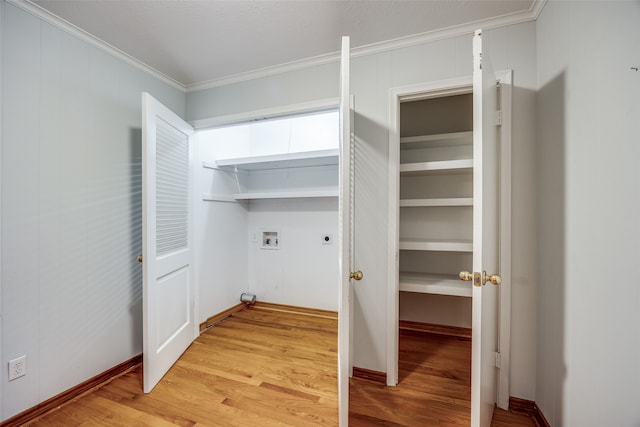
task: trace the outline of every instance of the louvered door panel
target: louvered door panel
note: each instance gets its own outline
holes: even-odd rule
[[[157,169],[156,178],[156,236],[157,242],[156,255],[160,256],[183,249],[188,248],[189,188],[189,143],[188,136],[173,127],[163,120],[159,118],[157,125],[156,165]]]

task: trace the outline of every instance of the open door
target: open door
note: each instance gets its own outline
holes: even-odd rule
[[[496,399],[497,380],[496,355],[498,348],[499,288],[486,282],[499,284],[499,238],[503,239],[501,250],[508,251],[510,236],[510,193],[509,189],[510,165],[510,151],[504,149],[511,143],[507,132],[502,130],[500,144],[498,139],[497,114],[498,98],[497,79],[487,55],[483,51],[481,31],[476,31],[473,41],[474,65],[472,78],[463,77],[394,88],[390,90],[389,171],[389,187],[390,201],[388,237],[389,245],[388,258],[389,274],[388,279],[387,386],[398,385],[398,329],[399,317],[400,208],[400,102],[418,101],[468,93],[471,85],[473,96],[473,199],[472,272],[459,272],[461,280],[473,281],[472,292],[472,332],[471,427],[489,427]],[[452,283],[457,284],[454,278],[450,280],[445,277],[440,292]],[[510,74],[502,73],[502,82],[511,82]],[[510,103],[506,104],[503,87],[502,108],[510,109]],[[501,314],[505,317],[509,309],[508,302],[501,307],[506,308]],[[502,205],[503,216],[499,218],[499,200]],[[468,288],[464,287],[464,296],[469,296]],[[500,153],[505,164],[498,162]],[[498,185],[500,177],[504,183],[502,187]]]
[[[353,269],[353,190],[354,154],[352,140],[352,128],[349,79],[350,75],[350,42],[349,37],[342,37],[342,45],[340,82],[340,145],[339,200],[339,223],[340,265],[339,269],[340,279],[338,335],[338,384],[339,426],[348,426],[349,410],[349,380],[352,371],[351,360],[351,314],[352,294],[351,279],[361,280],[362,272],[351,273]]]
[[[143,282],[143,362],[144,392],[148,394],[197,336],[194,308],[193,225],[193,189],[194,133],[192,127],[148,94],[142,93],[142,123],[143,229]]]
[[[471,427],[490,427],[496,396],[496,370],[498,294],[497,284],[501,281],[498,270],[498,238],[499,234],[498,209],[498,191],[499,173],[496,117],[497,101],[496,78],[490,62],[482,45],[482,33],[480,29],[474,33],[473,45],[474,64],[473,77],[473,267],[472,320],[472,368],[471,391]]]

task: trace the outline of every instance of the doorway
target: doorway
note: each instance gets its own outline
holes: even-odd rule
[[[490,353],[483,347],[482,372],[492,372],[497,389],[497,403],[500,408],[508,407],[508,389],[510,310],[510,146],[511,70],[494,74],[485,66],[485,83],[473,76],[392,89],[390,93],[390,151],[389,182],[390,194],[388,308],[387,385],[398,385],[398,343],[400,322],[434,323],[452,328],[471,329],[475,337],[480,331],[474,329],[477,318],[475,295],[481,290],[487,290],[496,304],[488,331],[494,330]],[[500,287],[478,287],[459,280],[458,273],[470,269],[476,248],[475,215],[483,205],[493,205],[497,226],[494,246],[503,280]],[[478,137],[493,141],[492,161],[481,176],[490,175],[496,192],[495,200],[485,201],[477,198],[478,181],[477,173],[483,169],[479,162],[487,153],[478,154]],[[489,108],[477,104],[484,98],[475,94],[480,83],[485,85],[484,96],[495,96],[496,102]],[[418,115],[418,127],[406,123],[410,119],[415,120]],[[474,339],[474,354],[480,354],[478,342]],[[486,129],[492,130],[495,136],[488,139]],[[469,107],[474,119],[469,127]],[[464,279],[477,277],[468,273]],[[481,381],[475,380],[477,389]]]

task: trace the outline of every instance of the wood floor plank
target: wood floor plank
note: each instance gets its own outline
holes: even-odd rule
[[[471,342],[468,338],[429,333],[422,331],[402,331],[399,338],[399,384],[395,387],[389,387],[375,382],[357,378],[351,379],[350,396],[350,426],[444,426],[455,427],[470,426]],[[508,425],[534,427],[532,420],[525,416],[516,415],[505,411],[496,410],[496,420],[492,423],[492,427],[503,427]]]
[[[528,416],[521,414],[515,414],[511,412],[499,409],[494,410],[494,415],[492,423],[492,427],[533,427],[536,425],[532,419]]]
[[[233,427],[338,426],[337,391],[337,319],[331,313],[306,310],[298,314],[292,307],[280,306],[274,308],[264,307],[244,309],[203,332],[149,394],[142,393],[142,366],[135,368],[88,394],[30,424],[34,426],[178,426],[191,427],[228,426]],[[362,379],[350,379],[350,426],[418,426],[461,427],[470,425],[470,340],[412,331],[402,331],[400,335],[400,384],[396,388]],[[493,427],[533,427],[533,423],[529,417],[496,410]]]

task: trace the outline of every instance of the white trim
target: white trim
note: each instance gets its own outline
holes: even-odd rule
[[[1,165],[2,163],[3,132],[1,131],[3,123],[3,70],[3,48],[5,21],[5,2],[0,0],[0,225],[2,224],[2,190],[2,169]],[[2,274],[0,274],[0,360],[3,360],[3,351],[2,331],[3,327],[2,296]],[[3,411],[3,405],[0,404],[0,420],[4,420]],[[0,396],[3,396],[2,392],[4,381],[0,381]],[[2,241],[2,227],[0,226],[0,244]],[[2,272],[2,258],[0,255],[0,272]]]
[[[5,0],[11,4],[23,10],[113,56],[147,73],[161,81],[185,93],[194,92],[297,70],[340,61],[340,52],[325,54],[228,76],[189,84],[182,83],[168,76],[130,55],[35,4],[28,0]],[[492,29],[536,20],[547,2],[547,0],[534,0],[532,6],[527,10],[483,20],[476,21],[446,28],[371,44],[352,49],[351,57],[358,57],[434,41],[446,38],[470,34],[477,28]]]
[[[387,307],[386,360],[387,386],[396,386],[398,382],[398,355],[399,335],[398,331],[399,319],[399,193],[400,178],[399,174],[400,150],[400,99],[402,90],[393,88],[389,90],[389,134],[388,189],[389,193],[388,200],[388,251],[387,262],[388,266],[387,289]]]
[[[373,54],[396,49],[403,48],[434,41],[468,34],[471,35],[480,27],[484,30],[488,30],[535,20],[538,16],[540,8],[536,7],[538,3],[546,3],[546,0],[541,1],[536,0],[528,10],[516,12],[491,18],[478,20],[431,31],[371,44],[352,49],[355,57]]]
[[[512,131],[512,70],[496,72],[496,77],[501,84],[500,103],[500,108],[502,112],[502,124],[500,130],[500,203],[499,207],[500,223],[499,251],[499,270],[502,277],[502,283],[499,288],[499,300],[498,351],[501,356],[501,366],[497,374],[497,406],[502,409],[508,410],[510,391],[510,354],[511,342],[510,338],[511,328],[511,301],[512,283],[511,248],[512,244],[511,233],[511,221],[512,209],[511,201],[512,191],[511,187],[512,171],[512,143],[511,139]]]
[[[326,54],[320,55],[276,65],[231,75],[185,85],[185,93],[202,91],[208,89],[229,85],[237,83],[267,77],[275,75],[317,66],[332,63],[338,63],[340,60],[340,52],[334,52]]]
[[[399,162],[400,154],[400,101],[414,100],[449,94],[466,93],[471,92],[472,76],[468,76],[392,88],[389,91],[389,161],[388,174],[389,192],[388,217],[388,253],[387,262],[388,266],[387,289],[387,345],[386,358],[387,386],[396,386],[398,382],[399,298],[399,178],[400,166]]]
[[[223,116],[193,120],[189,122],[196,130],[202,130],[211,128],[235,125],[248,122],[260,120],[265,120],[294,115],[308,114],[335,109],[336,111],[339,106],[339,102],[338,98],[330,98],[328,99],[288,105],[232,114]]]
[[[535,1],[531,8],[530,9],[534,17],[534,20],[537,20],[541,12],[546,4],[547,4],[548,0],[535,0]]]
[[[183,92],[187,91],[185,85],[157,70],[132,56],[84,30],[31,2],[31,0],[5,0],[9,3],[52,25],[57,28],[81,40],[146,73],[166,84]]]
[[[478,27],[487,30],[536,20],[548,0],[535,0],[528,10],[513,13],[436,30],[352,48],[350,57],[355,58],[434,41],[473,33]],[[307,68],[330,63],[338,62],[340,58],[340,52],[334,52],[329,54],[320,55],[308,58],[237,74],[186,85],[186,93],[195,92],[227,85]]]
[[[387,334],[387,386],[396,386],[398,381],[398,332],[399,310],[399,181],[400,119],[399,115],[400,101],[412,100],[457,93],[471,87],[472,77],[464,77],[393,88],[389,90],[390,109],[389,114],[389,181],[388,238]],[[510,367],[511,293],[511,122],[512,70],[496,72],[496,77],[502,86],[500,101],[503,117],[503,123],[500,130],[501,140],[500,162],[501,166],[500,197],[500,270],[503,281],[500,287],[498,348],[501,355],[501,368],[498,372],[497,403],[500,408],[508,408]]]
[[[349,165],[350,173],[350,180],[349,185],[350,189],[349,206],[349,217],[350,225],[349,230],[350,234],[349,239],[349,256],[351,263],[352,271],[356,270],[355,243],[355,183],[356,169],[355,146],[355,130],[354,126],[355,120],[355,98],[353,94],[349,94],[349,106],[350,110],[349,119],[350,127],[349,131],[350,135]],[[353,377],[354,355],[354,324],[353,320],[354,306],[354,289],[351,285],[349,293],[349,370],[348,374],[350,379]]]

